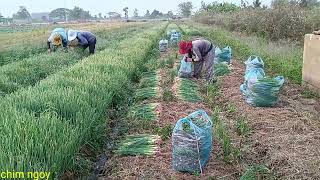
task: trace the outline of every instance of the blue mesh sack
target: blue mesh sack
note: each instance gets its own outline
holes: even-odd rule
[[[202,172],[204,168],[209,160],[212,149],[212,122],[210,118],[204,110],[199,110],[195,112],[182,119],[177,122],[173,131],[172,138],[172,161],[173,169],[177,171],[186,172]]]
[[[218,56],[219,62],[227,62],[229,65],[231,62],[232,55],[232,51],[231,47],[227,46],[228,47],[223,48],[221,51]]]
[[[278,76],[274,78],[263,78],[258,80],[258,82],[253,85],[249,92],[252,97],[252,104],[253,106],[262,107],[271,107],[275,106],[278,101],[279,94],[282,87],[284,83],[284,77],[282,76]]]
[[[246,102],[251,105],[257,107],[271,107],[275,106],[278,101],[279,94],[284,83],[284,76],[278,76],[274,78],[268,78],[265,74],[263,68],[264,64],[261,58],[256,56],[252,56],[245,62],[246,66],[246,71],[244,77],[245,81],[240,87],[241,92],[245,97]]]
[[[216,47],[215,50],[215,57],[218,57],[222,51],[221,50],[219,47]]]
[[[181,78],[190,78],[192,74],[192,63],[190,62],[186,62],[185,59],[187,57],[183,57],[183,59],[182,59],[180,64],[180,68],[178,72],[178,76]]]
[[[171,38],[170,39],[171,43],[177,44],[180,40],[181,38],[181,33],[179,32],[173,31],[175,32],[171,32]]]
[[[163,39],[159,41],[159,48],[160,52],[165,52],[167,50],[168,44],[168,40],[164,39]]]
[[[246,62],[245,60],[246,69],[246,73],[247,75],[247,71],[252,70],[250,69],[260,68],[264,69],[264,63],[262,59],[258,56],[250,56],[247,60]]]

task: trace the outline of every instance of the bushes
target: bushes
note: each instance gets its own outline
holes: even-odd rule
[[[196,20],[203,23],[219,25],[224,27],[232,31],[237,31],[244,32],[248,34],[253,34],[268,38],[272,40],[287,39],[302,42],[305,33],[310,33],[320,27],[320,23],[318,20],[320,17],[319,13],[319,9],[311,9],[313,10],[299,8],[294,6],[283,6],[278,8],[272,9],[258,9],[248,8],[233,12],[234,13],[224,13],[220,14],[212,13],[201,13],[196,16]]]
[[[41,82],[34,87],[26,90],[21,90],[7,96],[0,103],[2,108],[0,110],[0,135],[0,143],[7,145],[1,147],[0,156],[1,160],[0,165],[0,169],[13,169],[16,171],[41,171],[41,170],[54,172],[56,177],[63,173],[68,169],[73,169],[77,163],[76,156],[83,144],[90,144],[96,147],[102,144],[106,122],[106,118],[105,109],[124,106],[127,102],[131,92],[130,80],[139,72],[139,67],[143,65],[148,52],[155,43],[159,35],[159,30],[163,26],[159,25],[154,28],[150,29],[138,34],[134,37],[119,42],[118,48],[109,48],[94,55],[87,58],[66,71],[58,73]]]

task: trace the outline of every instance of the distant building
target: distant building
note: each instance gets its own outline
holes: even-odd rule
[[[41,12],[39,13],[31,13],[31,17],[33,20],[42,21],[49,21],[50,20],[49,16],[49,12]]]

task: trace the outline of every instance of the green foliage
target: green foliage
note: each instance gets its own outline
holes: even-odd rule
[[[315,8],[308,9],[304,9],[298,6],[280,5],[273,9],[249,8],[245,8],[235,12],[231,13],[219,13],[219,14],[207,12],[198,13],[195,18],[199,22],[221,26],[231,31],[236,31],[255,35],[266,38],[273,41],[277,41],[281,39],[287,39],[292,41],[296,41],[302,44],[305,34],[310,33],[319,28],[320,22],[316,20],[319,19],[319,9]]]
[[[220,96],[221,93],[220,92],[219,87],[217,83],[213,84],[211,84],[207,86],[206,91],[206,97],[207,97],[206,99],[208,103],[212,106],[216,105],[215,104],[215,99],[219,96]]]
[[[125,140],[124,140],[120,143],[118,148],[115,152],[121,155],[133,155],[131,156],[140,155],[149,156],[154,154],[157,150],[157,146],[156,143],[160,138],[159,136],[155,135],[150,135],[142,134],[140,135],[131,135],[127,136]]]
[[[217,136],[222,146],[223,152],[223,158],[225,162],[230,163],[233,161],[235,161],[239,159],[240,153],[239,149],[233,147],[231,140],[231,138],[228,131],[223,123],[220,118],[220,110],[217,108],[215,108],[214,111],[213,116],[214,128],[214,132]]]
[[[235,126],[237,134],[242,136],[246,136],[250,134],[251,130],[251,129],[248,124],[242,116],[241,118],[237,120]]]
[[[171,89],[164,89],[163,92],[163,96],[162,94],[163,101],[168,102],[172,101],[176,98],[175,97],[173,94]]]
[[[24,59],[30,57],[34,55],[39,54],[46,51],[46,48],[45,43],[41,43],[43,44],[31,44],[27,46],[15,47],[14,49],[3,52],[1,52],[0,57],[0,66]]]
[[[31,19],[31,15],[30,14],[26,8],[25,6],[19,6],[19,9],[17,13],[15,14],[13,14],[13,18],[18,19],[26,19],[30,20]]]
[[[226,2],[222,3],[219,3],[215,2],[210,4],[205,7],[206,11],[210,11],[216,13],[225,13],[234,12],[240,10],[240,7],[234,4]]]
[[[191,15],[193,6],[192,3],[193,2],[183,2],[179,4],[178,7],[181,15],[183,15],[185,17],[189,17]]]
[[[265,179],[270,180],[275,179],[268,168],[266,166],[262,165],[255,165],[247,168],[246,172],[240,177],[240,180],[248,180]]]
[[[69,14],[70,16],[71,11],[70,9],[62,8],[58,8],[53,10],[49,13],[49,17],[54,20],[66,20],[66,18]]]
[[[233,104],[228,104],[227,108],[227,112],[230,113],[235,113],[237,111],[237,107]]]
[[[90,11],[86,11],[79,7],[75,6],[74,9],[71,10],[69,14],[70,17],[68,18],[75,20],[79,20],[79,19],[83,20],[86,19],[90,19],[91,17],[90,13],[88,12]]]

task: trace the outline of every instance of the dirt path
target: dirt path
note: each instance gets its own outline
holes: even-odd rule
[[[221,147],[214,137],[213,151],[211,159],[204,171],[204,174],[200,176],[191,174],[175,172],[172,168],[171,155],[172,157],[171,141],[171,137],[168,139],[163,140],[157,144],[159,144],[159,151],[154,155],[149,157],[141,156],[118,156],[116,155],[107,162],[105,177],[101,177],[101,179],[200,179],[206,177],[228,177],[235,180],[239,175],[240,171],[235,169],[241,169],[235,165],[226,164],[222,159],[221,155],[222,153]],[[160,91],[166,89],[170,89],[174,96],[172,100],[168,101],[164,101],[160,99],[156,100],[150,100],[150,102],[155,102],[159,103],[158,119],[155,123],[156,127],[161,128],[171,127],[170,132],[178,120],[199,109],[204,109],[211,116],[211,107],[206,106],[204,102],[194,103],[187,102],[182,100],[177,97],[177,88],[178,78],[175,78],[173,82],[168,83],[168,71],[177,69],[180,59],[175,59],[174,67],[168,68],[162,68],[158,70],[158,72],[160,79]],[[138,133],[148,133],[153,132],[149,129],[144,129],[140,128],[129,132],[133,134]],[[173,52],[163,55],[158,61],[163,61],[169,57]]]
[[[319,109],[320,105],[318,100],[310,99],[303,99],[300,95],[302,90],[290,84],[286,84],[277,107],[271,108],[255,108],[248,105],[244,100],[239,88],[243,80],[244,66],[233,60],[232,71],[230,74],[219,79],[220,95],[213,101],[220,107],[222,111],[220,115],[227,127],[231,137],[233,145],[240,148],[242,158],[238,161],[227,163],[223,160],[223,153],[222,146],[214,133],[213,136],[213,149],[209,163],[206,166],[202,175],[175,172],[171,167],[172,163],[171,158],[172,154],[171,143],[171,137],[166,138],[157,143],[158,147],[158,151],[152,156],[124,156],[114,155],[106,164],[106,168],[105,175],[99,179],[206,179],[210,178],[227,179],[238,179],[244,172],[247,167],[251,165],[260,164],[266,165],[273,173],[277,177],[284,179],[320,179],[320,138]],[[170,132],[177,121],[192,112],[198,109],[204,109],[211,116],[213,107],[211,107],[203,101],[198,103],[192,103],[181,100],[177,95],[177,87],[178,79],[168,80],[169,77],[168,72],[176,69],[180,59],[175,59],[175,63],[173,67],[167,68],[160,68],[157,73],[160,79],[158,86],[162,95],[164,91],[169,89],[174,96],[171,100],[164,101],[163,97],[148,101],[159,103],[157,110],[158,118],[148,127],[132,129],[128,132],[132,134],[139,133],[150,133],[154,132],[154,128],[165,129],[169,127]],[[247,138],[242,138],[236,134],[234,126],[239,117],[244,117],[251,128],[251,133]],[[161,57],[158,61],[163,61],[169,57],[172,52]],[[232,111],[229,110],[230,106],[234,107]],[[199,86],[203,83],[196,81]]]
[[[230,123],[234,123],[234,120],[240,115],[245,116],[253,131],[246,144],[250,147],[245,152],[244,159],[248,162],[252,163],[265,164],[272,169],[276,176],[286,179],[320,179],[320,147],[319,149],[320,141],[319,100],[311,99],[305,99],[301,97],[302,88],[287,83],[283,90],[277,107],[271,108],[255,108],[246,104],[240,91],[239,87],[243,81],[243,77],[245,66],[240,64],[236,60],[233,64],[233,70],[231,74],[221,79],[221,88],[222,96],[218,98],[218,102],[224,106],[231,103],[237,107],[237,111],[231,119]]]

